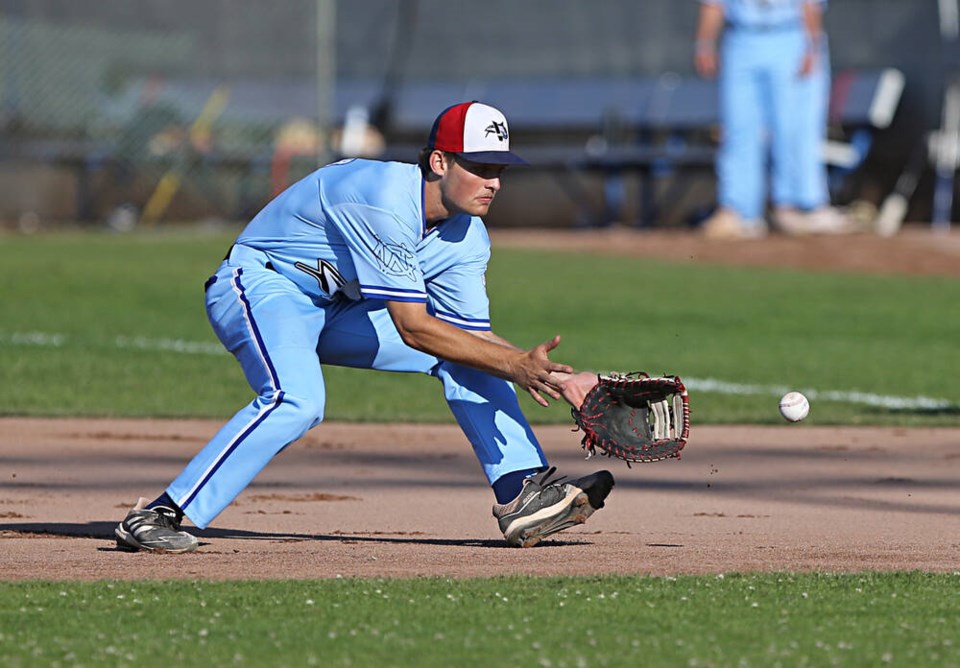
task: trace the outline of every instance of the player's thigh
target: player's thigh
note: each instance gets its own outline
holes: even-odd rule
[[[724,139],[729,142],[757,144],[762,135],[765,103],[762,86],[763,76],[759,73],[763,66],[755,52],[756,46],[752,37],[748,35],[734,34],[725,40],[723,47],[722,62],[719,77],[719,103],[720,117],[723,123]]]
[[[207,313],[214,331],[225,347],[238,359],[252,388],[259,393],[281,390],[305,396],[322,393],[322,378],[316,352],[316,344],[325,321],[325,313],[291,283],[274,272],[264,269],[246,269],[239,271],[234,267],[218,271],[218,281],[207,290]]]
[[[439,362],[437,358],[409,347],[402,340],[383,302],[371,300],[341,304],[330,313],[318,343],[317,350],[323,364],[401,372],[415,372],[430,373]]]
[[[766,105],[770,110],[770,116],[767,120],[772,127],[774,133],[791,132],[796,122],[804,117],[806,109],[810,108],[807,97],[807,83],[811,78],[801,76],[801,69],[807,48],[805,38],[802,31],[789,31],[770,39],[766,47],[771,56],[765,65],[766,79],[768,89],[765,93]]]

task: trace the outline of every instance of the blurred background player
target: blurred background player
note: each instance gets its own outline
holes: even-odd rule
[[[418,165],[362,159],[346,159],[318,169],[275,197],[243,230],[206,286],[206,307],[211,325],[224,346],[238,359],[256,398],[225,424],[156,500],[141,499],[115,530],[119,546],[140,550],[184,553],[197,548],[197,538],[180,528],[184,515],[200,528],[208,526],[253,480],[275,455],[323,420],[326,391],[321,364],[429,374],[441,381],[448,405],[469,440],[497,499],[492,511],[508,544],[528,547],[553,534],[585,521],[604,501],[615,481],[607,470],[569,481],[555,474],[520,408],[513,383],[546,407],[549,398],[583,398],[579,382],[570,382],[571,367],[551,361],[548,354],[560,344],[559,336],[528,350],[515,346],[492,332],[484,278],[491,247],[482,219],[498,193],[506,166],[526,163],[510,151],[508,121],[498,109],[472,101],[450,107],[437,117]],[[596,381],[587,373],[572,380]]]
[[[716,165],[718,181],[718,210],[703,223],[702,233],[713,238],[758,238],[767,234],[767,168],[769,155],[772,222],[777,229],[788,234],[841,233],[854,231],[852,222],[830,205],[826,169],[821,152],[826,135],[830,85],[829,51],[822,19],[827,0],[700,0],[700,11],[696,37],[695,66],[701,77],[719,76],[721,143]]]

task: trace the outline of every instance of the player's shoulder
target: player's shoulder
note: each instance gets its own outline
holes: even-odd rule
[[[490,246],[490,241],[488,231],[486,225],[482,219],[475,216],[470,216],[470,233],[475,239],[479,243],[489,248]]]
[[[392,212],[398,219],[407,220],[419,231],[421,224],[422,176],[418,166],[413,164],[363,159],[349,159],[328,165],[316,171],[321,200],[328,211],[334,207],[358,210]]]
[[[467,232],[468,235],[478,240],[483,241],[489,244],[489,237],[485,223],[482,218],[476,216],[464,215]]]
[[[322,178],[363,178],[367,177],[379,179],[384,175],[408,176],[419,175],[419,166],[410,163],[358,158],[345,158],[320,167],[314,174]]]
[[[444,221],[434,229],[433,233],[442,240],[453,243],[462,243],[468,245],[474,245],[488,248],[490,244],[489,236],[485,224],[481,218],[465,214],[459,214]]]

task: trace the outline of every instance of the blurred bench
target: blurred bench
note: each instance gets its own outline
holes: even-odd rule
[[[333,124],[341,127],[353,109],[384,121],[383,130],[387,143],[383,158],[414,161],[438,112],[456,102],[477,99],[500,107],[510,120],[515,149],[537,169],[557,179],[578,210],[578,220],[584,225],[602,225],[617,221],[648,225],[659,224],[664,203],[673,204],[695,177],[712,173],[718,137],[718,106],[716,82],[668,73],[657,76],[569,77],[447,82],[402,82],[385,101],[381,81],[339,81],[330,102]],[[230,98],[220,120],[231,127],[230,137],[258,139],[236,147],[216,146],[209,158],[212,164],[242,172],[269,169],[274,149],[270,128],[279,128],[293,118],[317,118],[316,82],[303,80],[265,81],[229,81]],[[829,110],[831,140],[823,148],[835,182],[856,170],[864,160],[878,131],[890,125],[903,89],[903,74],[893,69],[857,70],[835,72]],[[41,161],[71,165],[78,173],[78,208],[81,218],[93,217],[89,178],[106,164],[124,162],[116,147],[98,141],[9,141],[0,148],[0,159]],[[220,82],[200,79],[157,81],[146,79],[125,87],[125,92],[110,99],[104,111],[105,120],[118,126],[137,122],[147,90],[157,107],[172,108],[185,122],[196,117]],[[628,179],[636,178],[638,211],[626,212]],[[603,184],[597,197],[596,179]]]
[[[392,99],[387,158],[413,160],[438,111],[457,101],[477,99],[501,108],[510,120],[515,149],[536,168],[554,173],[579,209],[582,223],[594,225],[633,220],[640,225],[656,225],[663,202],[674,201],[690,176],[713,168],[719,130],[717,85],[714,81],[668,73],[655,77],[562,78],[506,81],[473,81],[465,83],[421,82],[405,84]],[[824,145],[824,158],[830,169],[833,188],[863,163],[877,132],[889,126],[900,100],[905,79],[896,69],[842,70],[833,76],[829,113],[831,139]],[[633,174],[638,178],[639,210],[634,217],[623,209],[626,199],[625,179]],[[604,182],[602,200],[598,205],[577,178],[585,174],[601,174]]]

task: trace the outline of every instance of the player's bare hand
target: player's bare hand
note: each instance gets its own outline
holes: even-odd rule
[[[561,392],[563,399],[567,401],[573,408],[579,409],[587,395],[598,382],[598,374],[594,372],[585,371],[571,374],[556,372],[552,374],[557,381],[563,384],[563,388]]]
[[[813,50],[807,50],[802,59],[798,74],[800,78],[804,78],[812,74],[815,68],[817,55]]]
[[[694,59],[695,69],[701,77],[708,79],[714,78],[719,70],[718,59],[715,49],[712,46],[708,48],[698,48],[697,52]]]
[[[549,353],[559,345],[560,337],[556,336],[549,341],[539,345],[521,355],[520,359],[514,374],[514,381],[522,387],[542,406],[549,406],[549,401],[542,395],[546,395],[555,399],[561,399],[565,383],[553,374],[572,374],[574,370],[570,366],[554,362],[549,359]]]

